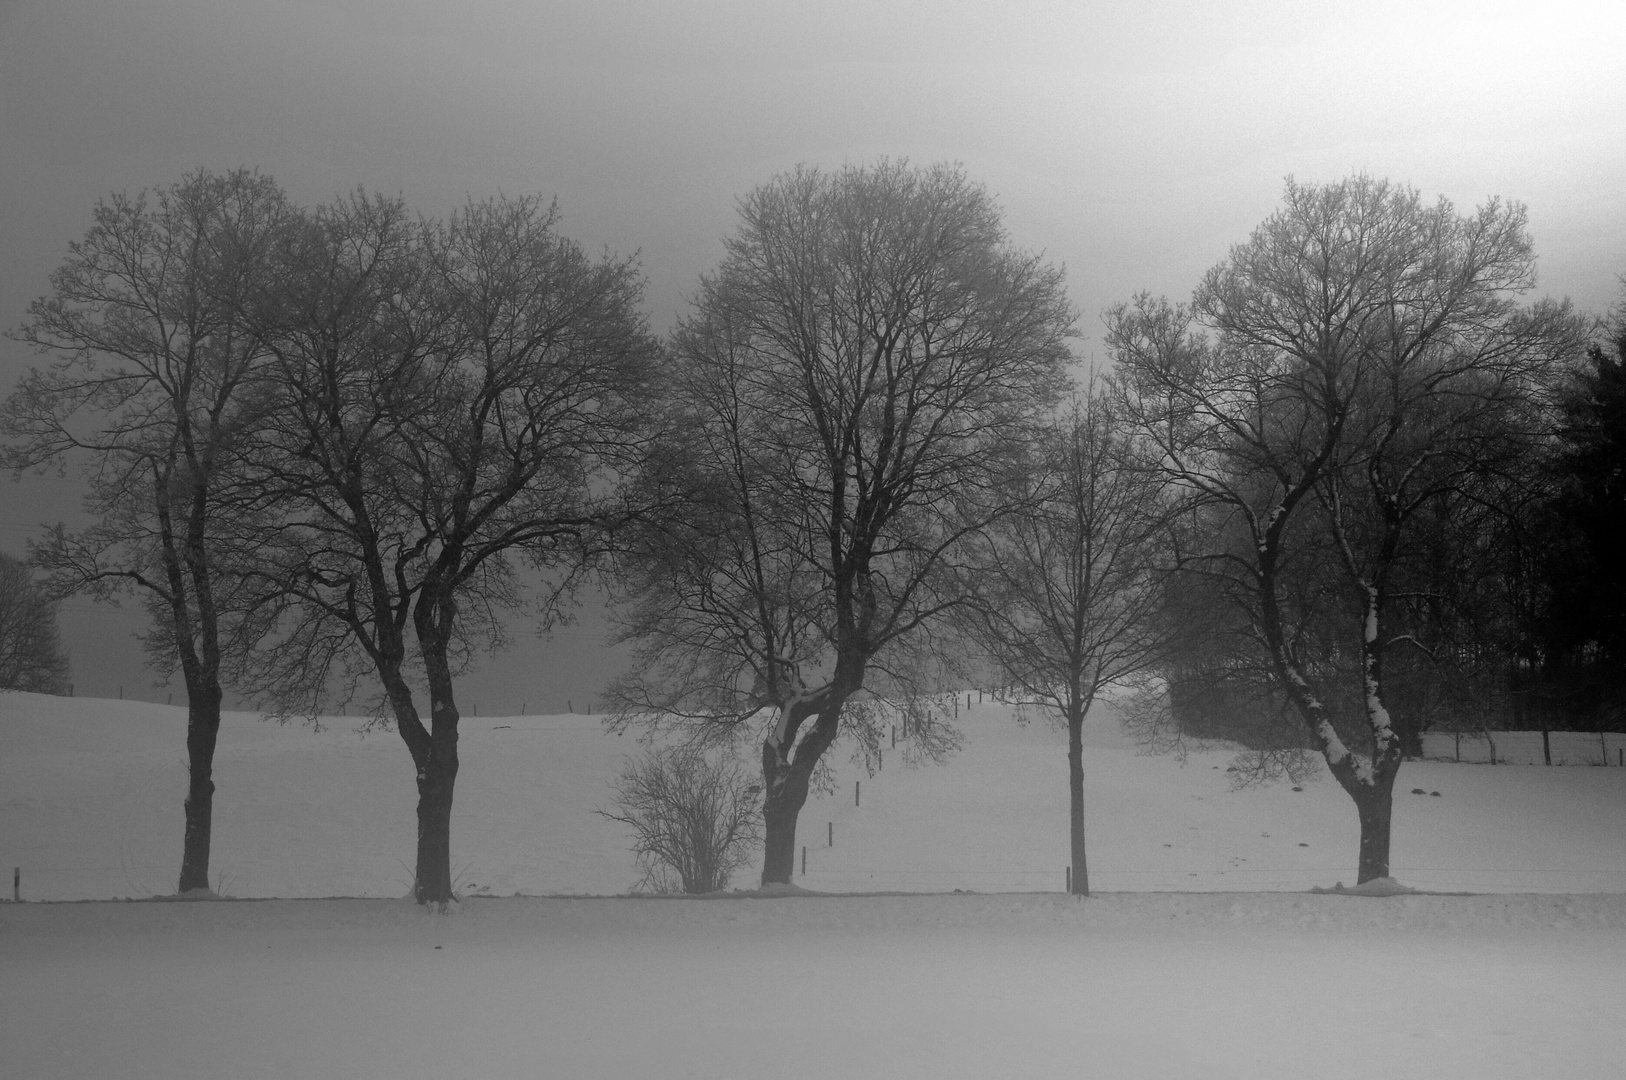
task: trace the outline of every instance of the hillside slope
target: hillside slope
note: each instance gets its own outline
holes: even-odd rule
[[[965,747],[948,765],[908,768],[891,749],[873,778],[838,753],[834,790],[811,799],[802,816],[798,841],[808,849],[805,888],[834,891],[1060,891],[1067,857],[1065,739],[1045,725],[1014,723],[1009,706],[987,703],[960,712]],[[24,899],[138,897],[172,892],[178,867],[184,778],[184,710],[145,703],[0,694],[0,868],[21,867]],[[408,753],[391,731],[358,734],[356,718],[328,718],[319,730],[231,712],[224,719],[217,760],[213,876],[225,893],[239,897],[400,896],[409,890],[415,836],[414,789]],[[1295,792],[1285,783],[1239,792],[1229,790],[1227,750],[1196,752],[1184,759],[1139,755],[1105,707],[1086,724],[1086,788],[1092,886],[1098,890],[1295,890],[1353,880],[1357,833],[1352,803],[1325,774]],[[1468,765],[1429,761],[1403,765],[1396,794],[1393,875],[1412,887],[1443,890],[1569,892],[1626,890],[1626,768]],[[598,716],[465,717],[453,837],[453,865],[466,895],[624,893],[636,878],[622,828],[591,812],[613,802],[609,784],[637,741],[604,734]]]

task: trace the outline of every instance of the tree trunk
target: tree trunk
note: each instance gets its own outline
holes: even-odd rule
[[[215,786],[211,776],[220,723],[221,690],[216,683],[211,687],[189,687],[187,746],[189,771],[189,786],[184,806],[185,820],[182,863],[177,892],[208,888],[212,830],[212,802]]]
[[[458,764],[454,745],[449,759],[437,748],[430,760],[418,769],[417,778],[419,797],[417,812],[418,832],[414,896],[420,904],[447,903],[453,899],[450,854],[450,826],[454,787]]]
[[[1419,717],[1412,709],[1406,709],[1394,717],[1395,731],[1400,743],[1401,756],[1407,760],[1418,760],[1423,757],[1422,730]]]
[[[431,705],[431,728],[427,758],[418,763],[417,776],[419,793],[416,898],[420,904],[445,904],[454,899],[450,855],[450,828],[455,782],[459,768],[458,745],[459,712],[453,697],[452,676],[446,656],[446,634],[440,633],[431,638],[420,626],[419,640],[424,659]]]
[[[452,900],[450,848],[450,824],[455,782],[459,764],[457,750],[457,712],[446,687],[443,696],[431,689],[431,730],[424,727],[397,661],[386,659],[376,664],[396,721],[397,730],[412,756],[419,798],[417,806],[418,836],[412,896],[421,904],[444,904]]]
[[[789,884],[795,866],[795,839],[797,818],[807,799],[812,774],[819,759],[833,742],[838,728],[842,699],[832,701],[828,696],[817,712],[814,725],[803,737],[788,761],[772,737],[763,742],[764,804],[764,858],[761,885]],[[793,742],[800,719],[794,716],[786,727],[783,739],[786,746]]]
[[[1068,716],[1069,741],[1068,746],[1070,809],[1071,891],[1073,895],[1088,896],[1089,892],[1085,839],[1082,752],[1082,724],[1085,714],[1079,709],[1076,715]]]
[[[1357,884],[1371,880],[1390,876],[1389,862],[1392,812],[1392,792],[1394,777],[1392,771],[1386,778],[1380,777],[1370,786],[1364,787],[1356,799],[1360,828],[1359,864],[1357,874]]]
[[[761,885],[789,884],[795,867],[795,849],[796,829],[799,812],[805,803],[807,791],[803,784],[798,798],[788,783],[780,789],[778,796],[766,798],[764,804],[764,858]]]

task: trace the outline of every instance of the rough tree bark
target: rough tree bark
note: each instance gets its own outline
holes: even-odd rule
[[[1086,708],[1069,710],[1066,720],[1068,731],[1068,760],[1070,811],[1071,892],[1075,895],[1086,896],[1090,894],[1088,879],[1084,809],[1084,783],[1082,729]]]

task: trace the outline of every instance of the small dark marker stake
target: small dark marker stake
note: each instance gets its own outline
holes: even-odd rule
[[[802,848],[802,876],[806,876],[807,852],[807,848],[804,844]]]
[[[833,822],[827,822],[828,833],[827,846],[834,848],[833,847]]]
[[[14,902],[20,903],[20,867],[14,867]]]
[[[855,807],[860,806],[860,789],[861,781],[855,781]]]

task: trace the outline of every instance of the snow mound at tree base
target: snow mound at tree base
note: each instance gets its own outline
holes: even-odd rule
[[[1386,876],[1368,880],[1353,887],[1347,887],[1340,881],[1330,888],[1312,887],[1309,892],[1319,894],[1335,894],[1382,897],[1412,894],[1417,894],[1419,890],[1403,885],[1391,877]]]

